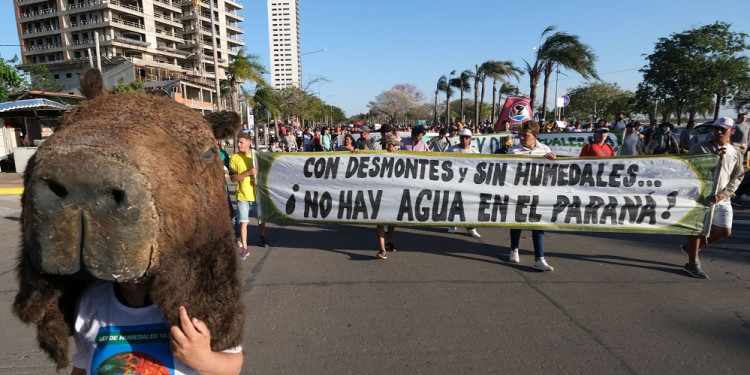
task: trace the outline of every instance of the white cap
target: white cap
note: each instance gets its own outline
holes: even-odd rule
[[[470,137],[472,136],[472,132],[468,129],[464,128],[459,133],[459,137],[466,136]]]
[[[733,129],[735,124],[733,119],[728,117],[723,117],[716,119],[713,124],[713,126],[719,126],[725,129]]]

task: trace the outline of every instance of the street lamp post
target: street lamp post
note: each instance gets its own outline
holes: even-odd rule
[[[301,69],[302,71],[301,62],[301,57],[307,55],[321,52],[325,52],[329,50],[326,48],[323,49],[320,49],[312,51],[307,52],[300,54],[300,60],[299,65],[300,65],[299,69],[300,73],[299,81],[299,88],[301,88],[302,90],[303,84],[302,80],[302,76]]]

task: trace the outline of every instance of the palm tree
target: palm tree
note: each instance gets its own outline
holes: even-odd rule
[[[450,97],[452,93],[451,83],[449,82],[453,80],[444,75],[439,78],[437,85],[437,90],[435,91],[440,91],[445,92],[446,96],[446,118],[445,123],[449,125],[450,123]],[[455,75],[455,70],[453,70],[449,76]]]
[[[438,112],[437,114],[438,108],[438,95],[440,91],[440,89],[438,86],[435,91],[434,110],[433,124],[437,124],[438,118]]]
[[[489,60],[482,64],[481,68],[487,77],[493,78],[493,89],[491,119],[491,123],[495,123],[496,108],[498,89],[498,81],[502,81],[501,91],[503,87],[510,87],[506,78],[514,77],[517,81],[524,72],[519,68],[514,66],[514,64],[510,61],[501,61]],[[484,96],[484,84],[483,82],[482,95],[482,103]]]
[[[474,77],[474,73],[470,70],[466,70],[461,73],[459,77],[451,80],[450,86],[458,88],[460,93],[460,117],[462,122],[465,122],[464,115],[464,105],[463,100],[464,96],[464,92],[469,92],[471,89],[470,79]]]
[[[555,26],[548,26],[540,36],[540,44],[536,51],[535,61],[533,66],[526,62],[526,69],[530,77],[530,96],[533,109],[536,96],[536,89],[543,73],[545,77],[544,84],[543,111],[546,111],[547,92],[549,85],[549,78],[555,68],[562,67],[575,71],[586,79],[592,78],[599,79],[594,66],[596,57],[590,47],[580,42],[579,37],[562,32],[556,32],[545,39],[545,35],[555,30]]]
[[[475,65],[474,80],[474,111],[475,115],[474,121],[478,126],[480,119],[480,111],[483,106],[484,90],[485,81],[487,76],[484,68],[484,64],[480,65]],[[480,104],[479,95],[479,86],[481,82],[481,94],[482,99]]]
[[[248,80],[255,83],[261,87],[269,87],[268,83],[263,79],[262,75],[267,73],[266,69],[259,61],[260,57],[255,54],[246,55],[242,47],[238,52],[232,63],[229,64],[226,74],[226,78],[230,99],[230,110],[236,111],[235,106],[237,102],[237,84]]]

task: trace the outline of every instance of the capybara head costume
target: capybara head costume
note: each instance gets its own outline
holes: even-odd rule
[[[150,298],[164,313],[170,326],[179,323],[179,306],[185,306],[190,315],[204,321],[211,331],[211,346],[215,352],[241,345],[244,317],[238,259],[227,203],[222,164],[217,154],[215,134],[222,139],[239,129],[240,119],[235,113],[223,112],[203,117],[193,110],[170,99],[144,94],[105,95],[99,71],[92,69],[82,74],[81,91],[89,98],[66,114],[59,130],[40,146],[25,170],[21,220],[22,246],[17,269],[20,288],[12,310],[23,322],[36,324],[38,344],[56,363],[59,369],[67,367],[69,359],[68,337],[71,333],[77,298],[82,290],[94,280],[151,282]]]

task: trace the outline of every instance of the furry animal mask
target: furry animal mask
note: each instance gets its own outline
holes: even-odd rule
[[[66,114],[60,129],[40,146],[25,171],[22,201],[22,247],[17,268],[20,290],[15,299],[13,311],[23,322],[36,324],[39,346],[50,355],[60,369],[69,365],[68,337],[72,332],[76,301],[81,291],[94,279],[114,281],[151,280],[150,297],[163,311],[170,326],[179,323],[178,308],[183,304],[191,315],[206,322],[212,334],[212,349],[217,351],[241,345],[244,319],[237,252],[227,204],[222,164],[217,154],[215,133],[225,137],[239,130],[240,120],[237,114],[229,112],[214,114],[205,119],[196,112],[172,100],[145,94],[105,95],[99,71],[91,69],[83,74],[80,89],[89,98]]]

